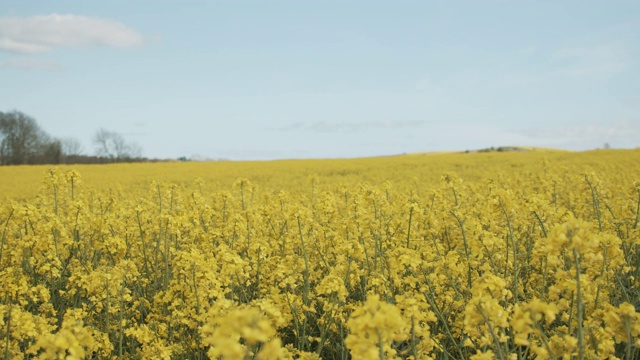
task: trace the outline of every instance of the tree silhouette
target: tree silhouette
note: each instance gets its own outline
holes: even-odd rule
[[[36,163],[41,162],[43,157],[49,149],[49,136],[41,129],[33,118],[27,115],[17,111],[5,113],[0,112],[0,163],[4,165],[15,165]]]
[[[132,142],[127,142],[121,134],[101,128],[96,133],[93,139],[94,144],[96,147],[96,154],[99,156],[108,158],[112,160],[125,160],[141,157],[141,150],[139,146]]]

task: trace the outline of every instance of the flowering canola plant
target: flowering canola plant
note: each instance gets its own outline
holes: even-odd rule
[[[640,359],[640,150],[623,151],[418,155],[373,159],[250,163],[136,164],[105,166],[2,168],[0,174],[13,180],[0,185],[0,319],[0,351],[6,359],[496,359]],[[37,171],[40,190],[29,189]]]

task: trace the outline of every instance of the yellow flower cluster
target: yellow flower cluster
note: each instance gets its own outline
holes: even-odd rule
[[[127,164],[70,168],[18,167],[0,168],[0,177],[13,179],[0,185],[0,348],[4,358],[77,359],[502,359],[640,359],[640,151],[624,151],[419,155],[375,159],[246,163],[158,164]],[[40,191],[33,190],[33,176],[39,177]]]
[[[347,327],[351,333],[345,338],[345,343],[351,351],[353,357],[361,359],[377,359],[390,357],[394,357],[397,353],[391,346],[393,341],[405,340],[409,335],[403,331],[408,327],[400,311],[397,307],[384,301],[381,301],[378,295],[371,295],[362,305],[357,307],[352,313],[350,318],[347,323]]]

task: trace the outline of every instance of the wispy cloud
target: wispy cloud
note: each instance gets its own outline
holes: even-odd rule
[[[363,131],[371,129],[394,129],[410,127],[416,127],[421,126],[427,123],[426,121],[402,120],[382,120],[384,121],[361,122],[333,122],[321,121],[310,123],[298,122],[282,127],[269,128],[266,130],[277,131],[310,131],[320,133],[351,133]]]
[[[627,119],[604,124],[593,123],[570,126],[559,128],[554,128],[542,129],[538,128],[528,129],[520,133],[532,139],[541,141],[545,141],[550,144],[566,145],[570,147],[596,147],[601,145],[605,142],[610,143],[611,146],[630,147],[640,147],[640,119],[631,120]]]
[[[569,47],[561,48],[552,55],[556,60],[565,63],[559,72],[560,74],[572,77],[580,78],[589,77],[609,77],[622,72],[628,67],[628,60],[622,47],[618,45],[607,44],[609,45],[598,45],[586,47]]]
[[[189,159],[196,161],[209,161],[232,160],[265,160],[276,159],[299,158],[308,158],[312,156],[312,153],[306,150],[298,149],[293,149],[281,150],[269,148],[226,148],[222,149],[208,149],[206,153],[216,155],[205,155],[196,153],[189,156]]]
[[[21,58],[17,58],[4,61],[0,61],[0,69],[19,69],[27,71],[35,70],[42,71],[47,71],[52,72],[64,70],[64,68],[59,64],[55,62],[48,61],[27,59]]]
[[[117,47],[135,47],[144,43],[145,39],[139,32],[121,23],[112,20],[71,14],[57,14],[53,14],[24,17],[0,17],[0,50],[17,53],[30,54],[45,53],[57,48],[74,47],[108,46]]]

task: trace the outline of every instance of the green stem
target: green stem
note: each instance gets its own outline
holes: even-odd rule
[[[591,191],[592,197],[592,203],[594,211],[594,213],[598,221],[599,228],[599,232],[602,232],[602,223],[601,214],[599,206],[599,201],[596,187],[592,184],[587,175],[585,175],[585,180],[587,183]]]
[[[2,263],[3,251],[4,246],[6,239],[6,234],[8,226],[8,224],[14,212],[14,209],[12,209],[6,221],[5,220],[5,225],[3,230],[2,237],[0,243],[0,264]]]
[[[303,300],[304,298],[305,305],[308,305],[309,300],[310,276],[310,271],[304,238],[300,218],[297,218],[298,225],[301,244],[305,266],[304,279],[304,294]]]
[[[638,200],[637,204],[635,222],[633,228],[636,229],[638,228],[638,224],[640,221],[640,190],[638,190]]]
[[[196,276],[196,266],[194,261],[192,264],[192,279],[194,286],[194,294],[196,301],[196,314],[200,316],[200,308],[201,308],[198,294],[198,290]]]
[[[410,209],[409,217],[407,234],[406,243],[406,248],[409,249],[410,243],[411,225],[412,222],[413,206],[411,206]]]
[[[384,348],[382,338],[378,329],[376,329],[376,331],[378,339],[379,359],[382,360],[386,359],[385,358]]]
[[[502,360],[506,360],[506,358],[503,352],[502,346],[500,344],[499,340],[491,323],[487,317],[482,309],[481,304],[478,304],[477,308],[480,313],[482,316],[490,331],[492,337],[496,345],[496,347],[498,351],[499,358]]]
[[[470,254],[469,250],[468,241],[464,225],[464,221],[458,217],[454,211],[451,211],[451,213],[456,219],[461,229],[462,235],[463,236],[464,248],[467,261],[467,275],[468,289],[470,290],[472,286],[472,280],[471,278],[472,270],[470,262]]]
[[[4,357],[5,359],[9,359],[9,353],[10,337],[11,315],[12,309],[12,305],[10,302],[9,304],[8,319],[6,325],[6,339]]]
[[[542,220],[538,213],[534,211],[535,212],[533,212],[539,223],[545,238],[548,236],[547,233],[546,229]]]
[[[578,352],[578,359],[583,360],[585,353],[583,323],[583,308],[581,288],[580,279],[580,261],[578,251],[574,247],[573,252],[576,270],[576,281],[577,303],[577,318]]]
[[[518,272],[517,249],[517,245],[515,241],[514,236],[513,230],[510,218],[508,213],[502,201],[500,201],[500,205],[507,222],[509,234],[508,235],[512,248],[513,254],[513,263],[514,261],[513,270],[513,294],[515,302],[517,303],[519,298],[518,293]],[[507,252],[508,255],[508,249]]]
[[[625,317],[624,324],[627,336],[626,347],[626,359],[634,359],[631,355],[632,351],[632,347],[634,343],[634,341],[633,337],[631,333],[631,326],[630,319],[629,317]]]

